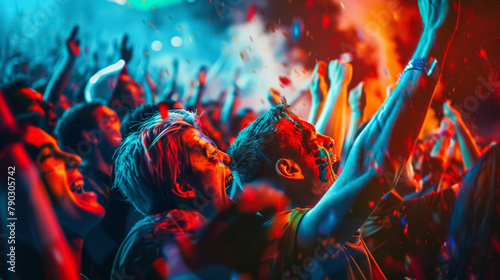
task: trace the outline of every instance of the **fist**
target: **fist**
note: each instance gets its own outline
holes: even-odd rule
[[[364,82],[361,82],[349,92],[348,101],[349,104],[351,108],[352,109],[350,110],[363,112],[364,109],[366,105],[366,94],[364,90],[363,83]]]

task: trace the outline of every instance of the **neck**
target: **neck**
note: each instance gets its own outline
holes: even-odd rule
[[[99,170],[103,172],[109,176],[111,176],[112,170],[112,164],[108,164],[103,158],[99,150],[97,149],[96,149],[94,154],[91,156],[82,160],[82,166],[87,166],[92,167]]]
[[[65,234],[70,250],[76,265],[79,272],[81,271],[81,256],[83,244],[83,237],[76,235],[72,233],[67,233]]]

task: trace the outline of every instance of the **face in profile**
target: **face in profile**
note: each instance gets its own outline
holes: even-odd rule
[[[24,138],[24,142],[28,151],[40,173],[42,180],[61,225],[65,230],[81,236],[85,235],[104,215],[104,208],[98,204],[94,193],[84,192],[83,177],[77,168],[81,164],[81,159],[77,156],[63,152],[59,149],[55,139],[39,128],[28,126]]]
[[[189,151],[189,160],[195,181],[189,182],[193,185],[207,198],[211,200],[216,207],[222,207],[228,204],[230,200],[227,196],[225,190],[232,182],[231,171],[228,166],[230,160],[230,156],[223,152],[218,150],[215,144],[198,130],[192,128],[185,131],[183,137],[186,147]]]
[[[104,147],[112,153],[117,149],[121,142],[120,124],[121,123],[117,114],[113,110],[106,106],[99,106],[93,113],[97,124],[99,129],[103,133],[103,137],[108,147]]]
[[[276,126],[280,128],[277,133],[284,142],[289,144],[292,153],[291,157],[297,160],[308,186],[312,187],[311,191],[317,196],[321,197],[335,181],[336,177],[333,170],[333,165],[337,160],[336,156],[333,152],[334,143],[333,139],[317,132],[313,125],[293,115],[287,116],[276,122]]]

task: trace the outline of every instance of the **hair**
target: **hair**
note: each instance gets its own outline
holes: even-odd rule
[[[182,110],[170,110],[167,120],[163,120],[159,113],[144,122],[137,131],[130,133],[123,141],[115,154],[114,181],[113,186],[119,189],[128,200],[137,210],[146,215],[155,215],[176,208],[171,198],[171,190],[176,184],[182,184],[182,175],[190,169],[189,158],[189,152],[182,137],[184,132],[190,128],[199,129],[199,123],[195,114]]]
[[[87,155],[80,151],[79,144],[84,140],[82,134],[83,131],[89,131],[98,127],[98,125],[94,113],[97,108],[106,105],[96,102],[91,103],[81,103],[74,106],[66,111],[58,122],[55,132],[61,150],[76,154],[83,158]]]
[[[235,117],[231,119],[229,128],[230,132],[233,137],[237,137],[241,130],[241,124],[247,116],[247,114],[254,114],[255,116],[255,112],[250,108],[242,108],[236,115]]]
[[[121,124],[120,129],[121,134],[122,138],[126,138],[126,136],[133,132],[137,131],[143,122],[147,120],[152,117],[156,113],[158,113],[159,109],[159,104],[143,104],[138,107],[125,116]]]
[[[27,108],[31,105],[31,100],[24,98],[19,93],[20,90],[24,88],[30,88],[30,85],[27,79],[18,79],[10,83],[2,86],[2,91],[11,111],[14,116],[21,114],[26,113]]]
[[[499,247],[500,241],[500,167],[500,145],[495,145],[485,152],[482,156],[471,168],[462,180],[462,184],[458,192],[456,204],[450,225],[449,234],[449,239],[452,250],[448,265],[447,279],[470,279],[474,275],[476,279],[489,279],[500,272],[498,261],[500,257]]]
[[[288,152],[289,145],[282,145],[286,137],[276,137],[277,131],[276,123],[285,116],[289,116],[294,115],[289,108],[284,99],[282,104],[274,107],[264,114],[260,116],[243,130],[240,133],[231,147],[231,155],[232,159],[230,168],[233,170],[233,176],[239,185],[248,183],[256,179],[271,175],[271,171],[274,170],[274,165],[279,155]]]

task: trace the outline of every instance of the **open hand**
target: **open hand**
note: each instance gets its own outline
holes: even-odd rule
[[[334,85],[346,86],[350,83],[352,76],[352,68],[351,64],[345,62],[341,62],[338,60],[333,60],[329,63],[328,68],[328,72],[331,83],[330,88],[332,89],[336,87]]]

